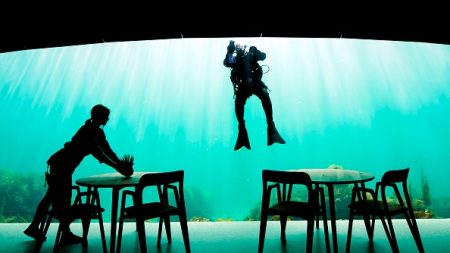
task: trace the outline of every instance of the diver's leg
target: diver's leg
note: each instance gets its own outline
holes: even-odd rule
[[[275,126],[275,124],[273,120],[273,112],[271,100],[266,86],[262,83],[259,87],[261,87],[255,90],[255,94],[261,101],[266,117],[267,125],[268,125],[267,132],[267,145],[271,145],[274,143],[285,144],[286,142],[285,141],[278,132]]]
[[[264,86],[261,86],[261,88],[257,88],[254,93],[260,100],[262,104],[263,109],[265,113],[267,124],[270,125],[273,123],[273,112],[271,100],[267,89],[264,84]]]
[[[237,140],[235,145],[234,150],[238,150],[243,146],[250,150],[251,148],[248,137],[248,135],[245,124],[244,115],[244,108],[247,98],[248,100],[248,95],[242,92],[238,92],[236,93],[235,104],[235,112],[236,116],[239,126],[239,131]]]
[[[246,101],[248,98],[248,96],[242,92],[238,92],[236,93],[235,104],[235,112],[238,123],[241,125],[241,124],[245,126],[244,113],[244,108]]]

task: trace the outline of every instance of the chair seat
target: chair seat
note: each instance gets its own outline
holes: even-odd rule
[[[354,201],[356,202],[350,204],[349,207],[358,211],[361,213],[368,213],[378,215],[385,215],[389,214],[390,216],[394,216],[401,213],[405,212],[406,209],[405,206],[393,203],[389,203],[387,211],[385,208],[382,201],[366,200],[364,201]]]
[[[296,216],[303,218],[314,217],[315,213],[316,213],[313,209],[311,204],[305,202],[293,201],[286,201],[278,203],[272,206],[268,209],[268,214],[270,215],[272,213],[279,215]]]
[[[157,202],[153,202],[151,203],[146,203],[139,207],[135,206],[131,206],[124,209],[124,218],[134,218],[138,216],[143,217],[145,217],[145,219],[156,218],[154,217],[159,217],[163,214],[169,214],[173,213],[175,214],[177,210],[175,207],[162,203]]]
[[[74,221],[74,220],[83,218],[88,217],[96,216],[100,213],[105,211],[105,209],[96,205],[90,204],[80,204],[78,205],[74,205],[62,211],[53,209],[49,211],[49,215],[50,215],[54,218],[59,220],[64,219],[68,221]]]

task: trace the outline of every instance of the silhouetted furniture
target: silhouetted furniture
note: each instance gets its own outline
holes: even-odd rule
[[[353,219],[355,215],[362,215],[370,242],[372,242],[376,217],[380,218],[393,252],[399,252],[399,248],[397,242],[392,221],[392,217],[402,214],[405,218],[420,252],[424,252],[424,250],[419,231],[415,218],[410,198],[407,187],[407,181],[409,168],[398,170],[391,170],[384,173],[380,182],[376,183],[375,191],[371,189],[360,187],[353,187],[351,204],[349,206],[350,210],[347,240],[346,251],[350,253],[351,236]],[[390,194],[394,194],[392,198]]]
[[[110,173],[95,175],[77,179],[75,184],[82,186],[95,189],[100,188],[111,188],[112,192],[111,203],[111,219],[110,242],[110,252],[115,252],[116,240],[116,230],[118,214],[118,207],[119,191],[124,188],[129,187],[134,187],[139,184],[139,181],[142,175],[146,174],[148,172],[134,172],[132,176],[126,177],[119,173]]]
[[[286,237],[285,233],[288,216],[301,218],[307,220],[307,235],[306,252],[312,252],[314,229],[314,223],[316,216],[320,215],[323,219],[324,230],[327,252],[330,252],[326,210],[324,193],[323,188],[319,187],[314,188],[310,176],[304,172],[292,172],[268,170],[263,170],[262,174],[263,186],[263,191],[259,240],[258,252],[262,253],[263,251],[267,221],[268,216],[278,215],[280,217],[281,233],[281,241],[286,244]],[[292,189],[306,192],[306,200],[300,199],[292,196]],[[277,201],[274,203],[271,202],[272,189],[276,189],[276,197]]]
[[[308,174],[311,178],[312,183],[317,186],[318,185],[325,185],[327,189],[328,197],[328,208],[329,210],[332,235],[333,248],[333,252],[338,252],[338,245],[336,227],[336,215],[335,206],[334,185],[354,184],[356,186],[360,185],[360,186],[364,187],[364,183],[374,179],[374,175],[364,172],[354,170],[340,169],[324,169],[310,168],[308,169],[304,169],[286,170],[289,172],[304,172]]]
[[[185,205],[183,185],[184,177],[184,171],[178,169],[178,171],[155,173],[148,173],[141,176],[139,183],[136,187],[135,191],[124,190],[122,194],[122,198],[118,232],[117,248],[117,252],[120,252],[123,227],[124,219],[134,219],[136,223],[141,252],[146,253],[147,251],[145,231],[145,221],[154,218],[159,218],[159,223],[157,244],[159,248],[160,246],[163,221],[165,228],[169,244],[171,241],[170,216],[178,216],[182,233],[186,252],[190,253],[190,246]],[[151,192],[152,187],[158,191],[159,202],[147,195]],[[133,201],[132,206],[126,206],[126,202],[127,196],[131,196]],[[147,192],[144,197],[144,191]],[[170,203],[169,199],[174,203]],[[174,198],[169,198],[169,195]]]
[[[53,219],[60,221],[63,220],[70,222],[80,219],[82,220],[83,233],[82,237],[83,239],[82,246],[85,250],[87,247],[87,237],[91,220],[94,219],[98,219],[99,223],[102,241],[103,252],[107,253],[106,242],[103,223],[102,214],[105,210],[101,207],[98,190],[81,192],[79,186],[72,186],[72,190],[76,191],[76,195],[73,203],[68,210],[60,211],[54,210],[53,208],[48,212],[47,219],[40,224],[40,229],[46,234]],[[53,252],[59,252],[62,233],[61,225],[58,225],[57,233],[54,245]]]

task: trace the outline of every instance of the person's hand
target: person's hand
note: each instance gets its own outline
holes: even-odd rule
[[[232,40],[230,40],[229,45],[227,47],[227,52],[229,53],[233,53],[235,50],[235,42]]]
[[[121,160],[120,158],[119,171],[123,176],[130,177],[134,172],[133,166],[134,164],[134,157],[128,154],[125,154]]]

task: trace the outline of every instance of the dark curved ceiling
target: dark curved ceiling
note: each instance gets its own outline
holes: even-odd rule
[[[342,38],[422,42],[450,44],[450,19],[444,8],[424,9],[413,12],[407,9],[386,10],[379,8],[367,8],[362,11],[340,8],[325,8],[312,10],[290,7],[283,8],[266,6],[251,11],[239,12],[234,9],[228,11],[217,4],[216,11],[198,9],[194,11],[177,10],[150,8],[132,12],[125,8],[121,11],[112,11],[97,9],[88,11],[77,8],[58,10],[53,7],[47,10],[29,8],[25,11],[19,8],[3,12],[0,18],[0,53],[21,50],[108,42],[163,39],[188,38],[250,37]]]

